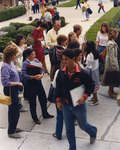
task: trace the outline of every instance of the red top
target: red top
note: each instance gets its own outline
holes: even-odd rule
[[[45,58],[44,57],[44,50],[42,46],[41,41],[37,40],[39,39],[43,37],[44,37],[43,32],[43,31],[39,29],[40,30],[36,29],[33,31],[34,44],[33,49],[35,50],[36,54],[36,58],[41,62],[43,62]]]

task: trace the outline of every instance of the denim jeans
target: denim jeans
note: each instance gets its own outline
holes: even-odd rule
[[[65,123],[66,128],[66,132],[69,144],[69,150],[76,150],[76,146],[75,131],[74,120],[76,119],[78,121],[79,127],[87,133],[89,133],[87,134],[91,137],[96,137],[97,129],[97,128],[91,125],[87,122],[86,106],[85,104],[82,104],[78,106],[74,107],[68,104],[63,104],[63,112]]]
[[[56,105],[57,116],[56,119],[56,137],[61,139],[62,135],[63,125],[63,111],[58,109]]]

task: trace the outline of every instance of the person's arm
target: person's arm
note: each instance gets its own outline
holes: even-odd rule
[[[61,91],[62,87],[61,77],[60,72],[59,70],[56,80],[56,104],[58,109],[61,110],[62,108],[61,98],[60,98],[62,95]]]
[[[10,76],[9,69],[6,67],[2,67],[1,70],[1,81],[4,87],[13,86],[18,86],[16,85],[20,86],[23,86],[21,82],[11,82],[10,80]]]
[[[108,60],[109,59],[108,61],[111,61],[109,63],[112,68],[113,72],[115,69],[116,71],[118,67],[117,58],[117,54],[116,50],[117,52],[117,47],[115,45],[109,44],[106,48],[109,56]],[[115,57],[115,55],[116,55],[116,56]]]
[[[28,80],[33,79],[40,80],[43,76],[43,74],[39,74],[32,76],[33,75],[28,75],[27,72],[27,65],[29,65],[25,62],[24,61],[22,68],[22,76],[23,80]]]
[[[82,82],[85,87],[85,91],[82,97],[78,100],[78,104],[84,104],[84,103],[86,100],[89,95],[90,97],[90,94],[92,94],[94,90],[95,86],[94,82],[91,77],[91,76],[86,73],[83,71],[80,79],[81,79]]]
[[[96,42],[96,50],[98,50],[99,42],[100,38],[99,37],[99,32],[97,33]]]

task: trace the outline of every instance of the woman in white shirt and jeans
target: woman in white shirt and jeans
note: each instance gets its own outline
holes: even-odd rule
[[[97,34],[96,41],[96,49],[97,49],[100,56],[100,60],[99,61],[100,65],[99,68],[100,74],[103,74],[104,70],[105,56],[106,47],[108,40],[108,36],[109,28],[107,23],[103,23],[100,28],[100,30]]]
[[[99,58],[98,60],[99,56],[99,55],[97,51],[96,50],[95,43],[92,41],[87,41],[85,50],[84,65],[84,69],[91,75],[93,80],[95,83],[95,88],[94,90],[92,99],[90,101],[91,103],[89,104],[94,105],[98,105],[98,101],[97,92],[99,88]]]

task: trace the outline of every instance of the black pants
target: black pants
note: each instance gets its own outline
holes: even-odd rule
[[[38,118],[36,110],[36,98],[38,95],[38,99],[41,107],[43,117],[45,117],[47,114],[47,100],[44,88],[43,87],[41,80],[35,82],[34,81],[30,81],[28,84],[28,88],[27,89],[29,90],[29,94],[28,98],[30,106],[30,110],[32,118],[34,121],[38,121]]]
[[[12,103],[8,108],[8,134],[12,134],[15,133],[16,129],[20,114],[19,109],[19,104],[18,106],[19,102],[18,93],[19,89],[18,86],[13,86],[15,87],[5,87],[4,90],[4,94],[9,96],[10,95],[11,95]]]
[[[80,0],[77,0],[76,5],[76,10],[78,7],[78,5],[81,9]]]
[[[99,7],[98,13],[100,13],[101,9],[102,9],[104,13],[105,13],[105,12],[104,8]]]

